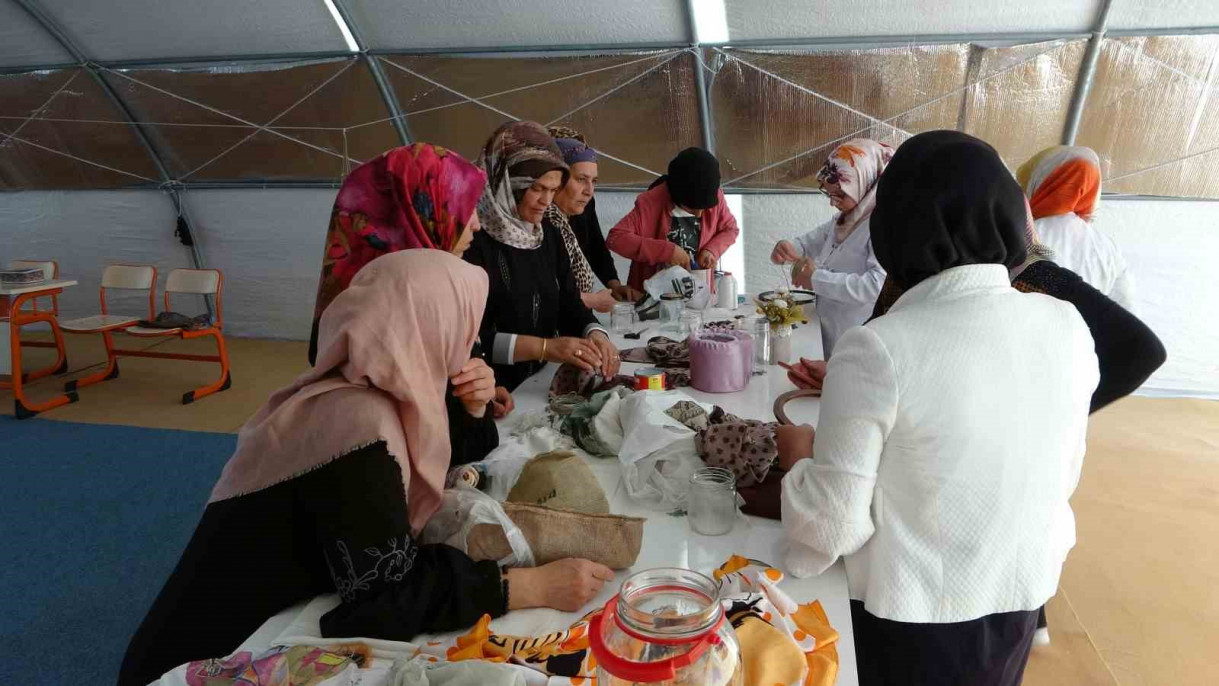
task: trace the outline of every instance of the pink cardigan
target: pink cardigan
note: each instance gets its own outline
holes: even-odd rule
[[[607,248],[632,261],[628,282],[631,287],[642,290],[645,280],[669,264],[674,245],[665,239],[671,227],[670,213],[675,206],[665,183],[637,196],[633,210],[609,231],[606,241]],[[716,206],[705,211],[700,221],[701,230],[698,251],[707,250],[713,254],[717,262],[738,237],[739,229],[735,219],[727,206],[723,191],[718,192],[719,201]]]

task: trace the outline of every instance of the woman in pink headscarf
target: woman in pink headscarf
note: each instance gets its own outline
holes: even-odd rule
[[[770,259],[776,264],[796,263],[792,283],[817,293],[817,313],[820,321],[824,357],[829,358],[838,339],[846,330],[864,323],[870,315],[885,278],[884,270],[877,261],[872,249],[869,219],[875,206],[875,187],[884,169],[893,155],[893,149],[888,145],[867,139],[854,139],[837,146],[818,174],[819,189],[828,196],[831,204],[838,212],[831,220],[792,242],[784,239],[775,245]]]
[[[464,629],[486,614],[498,616],[511,609],[542,605],[572,612],[589,600],[613,572],[585,560],[565,560],[535,569],[501,570],[494,561],[476,562],[448,545],[418,545],[415,537],[438,507],[451,452],[445,404],[446,386],[466,368],[487,300],[486,273],[443,250],[405,250],[378,257],[362,267],[323,312],[319,324],[317,365],[274,395],[241,430],[235,453],[226,465],[187,549],[129,646],[118,683],[143,685],[188,660],[228,655],[269,616],[320,594],[338,593],[341,603],[320,618],[323,637],[359,636],[407,641],[419,633]]]

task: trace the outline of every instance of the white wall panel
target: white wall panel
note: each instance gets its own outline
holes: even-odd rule
[[[171,200],[162,191],[30,191],[0,194],[0,265],[15,259],[58,260],[61,278],[77,280],[80,285],[66,289],[60,299],[61,317],[68,319],[97,313],[102,271],[109,264],[149,264],[157,267],[159,275],[158,295],[170,269],[192,266],[189,250],[174,237],[176,217]],[[112,312],[145,316],[148,301],[115,291],[109,300]],[[202,312],[202,301],[184,303],[183,308],[200,307],[194,314]],[[156,309],[162,308],[159,294]]]
[[[725,0],[730,40],[821,37],[967,33],[971,34],[986,33],[1053,31],[1090,32],[1098,12],[1098,0],[1031,0],[1027,2],[912,2],[908,0],[770,0],[762,4],[751,0]]]
[[[238,190],[192,190],[183,196],[199,237],[207,266],[221,269],[224,274],[224,312],[227,332],[240,336],[301,340],[309,337],[325,238],[336,191],[323,189]]]
[[[13,1],[0,2],[0,66],[11,66],[41,65],[72,62],[71,56],[23,9]]]
[[[1110,11],[1108,29],[1136,29],[1219,26],[1219,3],[1214,0],[1114,0]]]
[[[402,2],[398,0],[347,0],[353,17],[371,47],[381,49],[519,46],[668,42],[690,41],[683,0],[619,0],[615,2],[565,2],[561,0],[464,0],[460,2]]]
[[[338,28],[321,0],[124,0],[120,3],[95,0],[39,0],[42,6],[78,44],[89,58],[103,60],[330,51],[346,51],[346,45]]]

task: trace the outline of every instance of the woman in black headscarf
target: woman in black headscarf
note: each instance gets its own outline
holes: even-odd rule
[[[884,316],[845,333],[829,362],[813,459],[811,442],[802,455],[783,454],[783,522],[789,542],[786,563],[796,576],[816,575],[843,556],[847,567],[860,684],[1016,686],[1021,680],[1037,622],[1037,611],[1055,592],[1063,561],[1074,542],[1074,519],[1068,502],[1081,471],[1090,398],[1098,380],[1097,360],[1086,324],[1071,305],[1043,295],[1023,294],[1011,287],[1009,270],[1026,262],[1024,199],[1019,187],[991,146],[963,133],[942,131],[916,135],[899,148],[879,184],[871,226],[874,252],[889,276],[906,291]]]

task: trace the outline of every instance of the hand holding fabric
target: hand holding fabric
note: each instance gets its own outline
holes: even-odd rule
[[[698,253],[698,269],[704,269],[715,270],[717,265],[717,259],[714,254],[707,250],[703,250]]]
[[[635,303],[643,297],[643,293],[621,283],[618,283],[609,287],[616,301]]]
[[[600,350],[591,340],[571,337],[559,337],[548,341],[546,352],[546,361],[571,364],[586,371],[594,371],[601,367],[603,362]]]
[[[603,377],[608,380],[613,378],[618,373],[620,366],[620,356],[616,348],[604,333],[600,331],[595,331],[589,335],[589,341],[593,343],[597,348],[601,357],[601,372]]]
[[[450,378],[450,382],[454,387],[453,393],[461,402],[471,416],[477,418],[484,417],[487,406],[495,397],[496,390],[494,372],[481,358],[470,358],[459,373]]]
[[[669,261],[669,265],[678,266],[688,270],[691,268],[691,258],[684,248],[676,244],[672,244],[672,253]]]
[[[826,362],[822,360],[809,360],[803,357],[796,365],[781,364],[781,366],[788,370],[788,379],[799,388],[804,389],[822,390],[826,372]]]
[[[512,412],[515,406],[512,396],[508,389],[502,386],[495,387],[495,395],[491,402],[492,411],[494,419],[500,419],[506,416]]]
[[[566,612],[574,612],[580,610],[600,592],[605,582],[614,580],[614,572],[603,565],[582,559],[568,558],[535,568],[521,568],[508,570],[509,594],[509,610],[539,607],[547,607]]]

